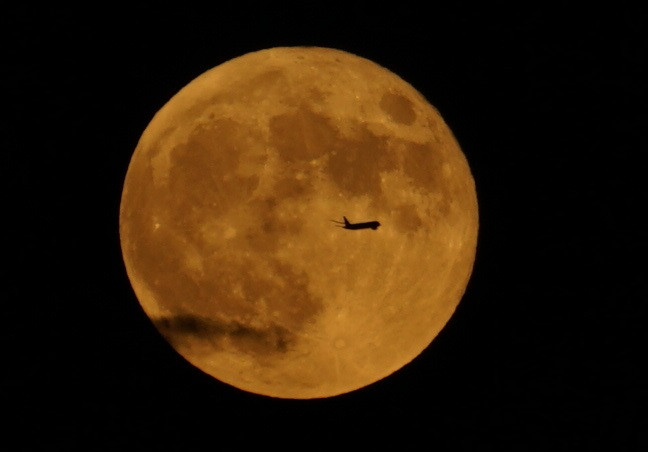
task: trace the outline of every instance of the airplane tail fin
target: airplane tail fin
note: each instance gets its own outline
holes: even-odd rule
[[[344,221],[345,225],[349,225],[350,223],[347,218],[343,216]]]

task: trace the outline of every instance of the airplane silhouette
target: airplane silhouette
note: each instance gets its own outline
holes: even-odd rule
[[[380,225],[379,221],[374,221],[358,223],[353,223],[349,222],[347,218],[343,216],[344,223],[338,221],[332,220],[331,221],[340,225],[344,224],[344,226],[337,226],[347,229],[354,230],[365,229],[369,229],[376,230]]]

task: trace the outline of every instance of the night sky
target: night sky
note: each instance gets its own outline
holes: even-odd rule
[[[431,450],[598,448],[611,443],[619,450],[637,450],[646,444],[648,427],[646,377],[640,370],[646,355],[646,230],[641,218],[648,203],[646,186],[648,21],[645,13],[615,7],[570,12],[552,8],[431,7],[427,12],[415,6],[300,6],[269,8],[232,2],[205,10],[155,6],[116,10],[66,8],[10,9],[0,20],[4,117],[1,140],[6,239],[3,331],[5,347],[2,404],[10,423],[4,427],[26,449],[45,447],[101,449],[144,448],[243,450],[261,446],[293,449],[348,448],[345,437],[368,448],[394,441]],[[273,399],[243,392],[217,381],[188,364],[161,337],[140,307],[126,275],[119,244],[118,219],[121,189],[132,152],[151,117],[177,91],[202,72],[246,52],[284,45],[312,45],[337,48],[376,61],[412,84],[440,111],[463,149],[476,180],[481,229],[473,275],[457,311],[438,337],[417,359],[388,378],[359,391],[328,399],[303,401]]]

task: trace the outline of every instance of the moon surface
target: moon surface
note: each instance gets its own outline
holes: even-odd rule
[[[386,69],[362,57],[334,49],[311,47],[282,47],[249,53],[212,68],[185,86],[157,112],[141,136],[128,167],[120,207],[120,238],[126,270],[140,305],[166,340],[189,362],[214,378],[245,391],[280,398],[304,399],[328,397],[356,390],[390,375],[422,353],[448,321],[465,291],[475,259],[478,227],[478,208],[473,176],[458,143],[438,112],[412,86]],[[380,221],[379,229],[347,230],[335,226],[345,215],[351,222]]]

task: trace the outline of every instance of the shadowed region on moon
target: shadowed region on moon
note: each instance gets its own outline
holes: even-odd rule
[[[282,159],[289,163],[296,162],[306,162],[324,156],[326,157],[326,166],[324,170],[337,187],[345,191],[350,195],[375,194],[380,192],[379,171],[395,169],[395,162],[390,161],[385,152],[387,145],[386,140],[371,133],[359,122],[355,125],[356,133],[353,139],[342,136],[329,118],[316,113],[302,106],[296,111],[272,117],[270,124],[270,143],[277,151]],[[363,166],[363,177],[358,177],[358,166]],[[305,164],[302,168],[311,174],[314,170]]]
[[[200,264],[195,265],[178,259],[163,259],[163,255],[178,256],[187,256],[187,245],[181,242],[175,249],[167,247],[166,253],[156,253],[151,256],[140,255],[141,262],[148,262],[141,276],[144,280],[155,281],[150,288],[158,300],[164,300],[165,305],[173,308],[178,314],[153,320],[168,333],[179,333],[181,337],[193,332],[196,337],[203,337],[207,330],[215,334],[213,345],[220,348],[223,335],[230,336],[231,345],[251,353],[267,353],[275,341],[266,340],[269,333],[287,347],[293,335],[303,329],[304,325],[313,320],[323,309],[322,301],[308,291],[308,277],[305,272],[293,269],[290,265],[269,257],[264,265],[259,265],[259,257],[247,258],[226,255],[209,259],[200,259]],[[173,334],[164,334],[174,344]]]
[[[170,169],[169,180],[169,190],[176,196],[171,196],[170,200],[175,202],[175,208],[169,211],[179,216],[178,221],[192,221],[191,215],[205,215],[205,208],[214,214],[219,214],[244,201],[252,194],[258,183],[258,176],[252,175],[247,177],[235,176],[242,153],[252,142],[248,132],[231,119],[217,119],[209,126],[199,126],[192,134],[187,144],[173,148],[171,158],[174,164]],[[261,156],[260,163],[264,160]]]
[[[412,102],[407,97],[394,93],[384,93],[379,104],[382,109],[386,112],[392,120],[398,123],[408,125],[413,123],[416,117]]]
[[[419,144],[376,135],[360,122],[352,121],[354,132],[353,138],[343,136],[329,118],[302,107],[294,112],[278,115],[271,119],[269,144],[273,146],[287,163],[306,162],[324,156],[326,160],[325,172],[332,182],[350,196],[371,195],[376,198],[377,203],[386,202],[380,195],[382,190],[380,178],[381,172],[394,170],[400,167],[415,184],[423,189],[445,190],[441,172],[442,159],[434,158],[437,153],[433,143]],[[391,101],[390,108],[394,115],[407,116],[411,109],[403,111],[394,106],[397,101]],[[300,168],[312,173],[312,169],[303,164]],[[402,148],[408,149],[409,155],[397,152]],[[293,182],[285,178],[284,182]],[[447,199],[444,193],[443,199]]]
[[[217,349],[223,348],[223,341],[227,339],[235,347],[245,353],[256,355],[264,355],[270,353],[281,353],[287,351],[289,343],[293,342],[293,334],[288,329],[273,323],[260,327],[242,323],[236,320],[224,320],[195,316],[189,314],[154,319],[154,324],[159,330],[174,346],[190,348],[196,339],[207,342]]]
[[[278,397],[299,398],[327,397],[357,389],[385,377],[415,358],[445,325],[463,294],[473,265],[477,235],[477,206],[472,175],[460,149],[439,114],[410,85],[374,63],[343,52],[317,48],[281,48],[251,53],[210,70],[186,86],[159,111],[144,132],[129,165],[120,207],[120,238],[127,272],[143,309],[169,343],[191,363],[219,379],[245,390]],[[378,219],[382,226],[376,231],[349,231],[331,226],[330,220],[345,216],[355,222]]]
[[[423,222],[418,213],[415,205],[402,204],[394,208],[395,214],[394,218],[395,218],[394,226],[400,232],[408,234],[414,234],[423,226]]]

